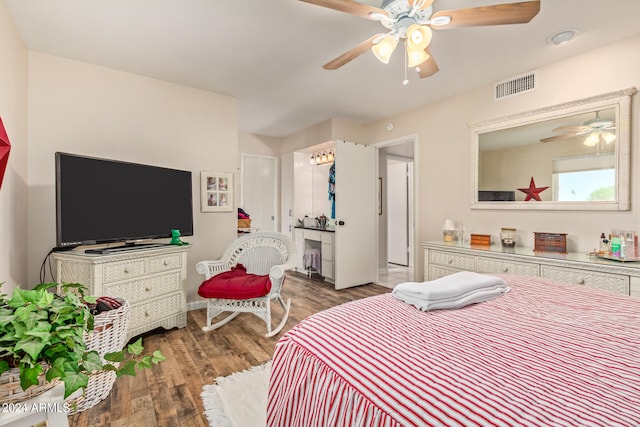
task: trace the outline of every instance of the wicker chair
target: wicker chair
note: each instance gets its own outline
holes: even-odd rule
[[[196,264],[196,271],[207,279],[230,270],[237,264],[241,264],[247,269],[247,273],[259,275],[268,275],[271,282],[271,289],[269,293],[261,297],[249,299],[233,299],[211,298],[207,299],[207,325],[201,329],[206,332],[219,328],[227,323],[243,312],[251,313],[264,320],[267,327],[266,337],[271,337],[279,333],[287,321],[290,309],[290,299],[285,303],[280,293],[285,277],[285,270],[292,269],[295,265],[296,250],[293,241],[287,236],[281,233],[273,232],[259,232],[248,234],[237,239],[227,248],[220,260],[212,261],[201,261]],[[282,319],[276,328],[272,330],[270,301],[276,298],[283,308],[284,314]],[[229,316],[212,325],[212,319],[224,312],[231,312]]]

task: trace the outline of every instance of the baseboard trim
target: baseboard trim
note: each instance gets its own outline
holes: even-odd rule
[[[194,301],[196,302],[191,302],[187,303],[187,311],[191,311],[200,309],[205,308],[206,308],[207,304],[207,301]]]

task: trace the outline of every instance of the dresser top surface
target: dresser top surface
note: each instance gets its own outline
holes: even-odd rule
[[[81,260],[87,262],[99,263],[131,259],[145,257],[159,256],[177,253],[184,252],[190,249],[193,245],[164,245],[166,246],[144,248],[133,250],[104,254],[86,253],[84,248],[79,248],[72,250],[52,253],[53,259],[68,260]]]
[[[561,253],[533,251],[533,248],[523,247],[502,247],[501,245],[481,246],[473,246],[461,244],[456,242],[428,241],[420,243],[424,248],[450,250],[462,253],[511,258],[522,258],[532,262],[548,262],[561,261],[578,262],[597,266],[618,268],[617,267],[634,269],[640,272],[640,262],[630,261],[604,259],[585,253],[570,252],[565,254]]]

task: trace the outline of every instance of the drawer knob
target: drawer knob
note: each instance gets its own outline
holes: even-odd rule
[[[585,280],[584,279],[580,279],[578,282],[578,284],[583,285],[585,284]]]
[[[150,292],[152,290],[148,287],[146,287],[145,290],[146,292]]]
[[[169,264],[165,259],[163,262],[164,266],[168,266]]]
[[[453,263],[453,259],[451,257],[448,261],[448,264],[452,264]]]
[[[123,270],[125,274],[128,274],[129,272],[130,271],[126,268],[123,269],[125,270]]]
[[[146,316],[144,317],[149,317],[149,314],[146,310],[144,314]]]
[[[509,267],[505,267],[503,270],[504,273],[507,273],[509,271]]]

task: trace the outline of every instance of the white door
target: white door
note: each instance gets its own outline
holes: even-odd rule
[[[241,198],[240,207],[250,215],[252,228],[256,228],[260,231],[277,231],[276,217],[278,218],[277,204],[278,192],[277,160],[276,157],[247,154],[241,154]]]
[[[293,211],[294,205],[293,201],[294,189],[294,153],[289,153],[281,156],[280,161],[280,192],[281,196],[280,207],[280,231],[293,239],[294,237]]]
[[[409,239],[408,206],[408,163],[403,161],[389,159],[387,163],[387,238],[388,262],[404,266],[408,266],[409,261],[408,257]]]
[[[377,202],[376,151],[375,147],[340,141],[336,142],[335,207],[336,212],[335,243],[335,288],[340,289],[375,282],[377,273],[377,236],[375,231],[377,226]]]

